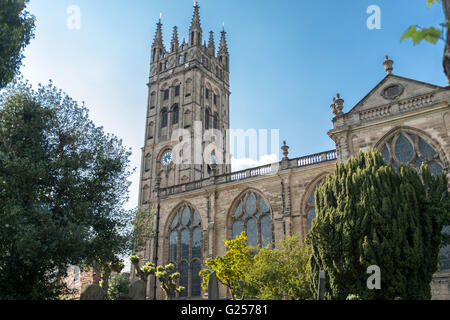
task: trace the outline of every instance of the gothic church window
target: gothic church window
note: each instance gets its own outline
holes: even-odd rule
[[[180,272],[180,276],[179,285],[183,286],[187,289],[178,295],[186,298],[197,297],[201,297],[201,277],[197,274],[201,271],[201,267],[203,244],[201,222],[198,213],[192,207],[185,205],[180,208],[170,222],[169,233],[169,262],[174,263],[178,272]]]
[[[246,232],[248,239],[248,244],[255,247],[259,245],[264,246],[273,243],[274,240],[273,235],[273,228],[270,207],[262,197],[257,193],[250,191],[243,196],[242,196],[237,205],[232,212],[232,237],[234,239],[244,231]]]
[[[415,134],[408,132],[402,132],[397,133],[388,139],[381,147],[381,153],[386,163],[393,164],[396,169],[402,164],[409,164],[419,170],[422,163],[428,164],[430,171],[436,175],[442,173],[445,167],[437,151],[426,141],[421,137]]]
[[[217,113],[215,113],[213,119],[213,127],[214,129],[218,129],[218,117]]]
[[[315,186],[311,193],[310,194],[306,203],[305,210],[306,214],[307,230],[308,232],[310,230],[312,226],[312,222],[315,218],[316,217],[315,198],[315,193],[318,187],[324,180],[325,179],[321,179]]]
[[[176,85],[174,91],[174,96],[177,97],[180,95],[180,85]]]
[[[168,123],[168,114],[167,109],[164,108],[161,113],[161,128],[167,127]]]
[[[210,110],[207,108],[205,112],[205,128],[207,131],[210,127]]]
[[[169,89],[165,89],[163,92],[163,98],[164,100],[168,100],[169,98],[170,91]]]
[[[178,104],[175,104],[172,111],[172,124],[178,124],[179,120],[179,109]]]
[[[152,92],[150,96],[150,107],[151,109],[155,107],[156,101],[156,93],[154,92]]]

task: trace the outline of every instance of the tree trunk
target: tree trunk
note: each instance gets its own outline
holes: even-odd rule
[[[443,62],[444,72],[446,75],[450,84],[450,28],[447,28],[446,43],[445,49],[444,51]],[[445,14],[446,22],[450,21],[450,0],[444,0],[442,1],[444,13]]]

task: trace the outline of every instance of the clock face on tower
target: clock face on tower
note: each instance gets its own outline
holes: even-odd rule
[[[169,151],[165,153],[164,154],[162,158],[162,164],[165,166],[167,166],[171,164],[172,162],[172,155],[171,151]]]

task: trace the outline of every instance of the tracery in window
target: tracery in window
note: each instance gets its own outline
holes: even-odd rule
[[[171,220],[169,230],[169,253],[168,251],[169,262],[174,263],[178,272],[180,272],[180,276],[179,285],[187,288],[178,296],[184,298],[201,297],[201,279],[198,274],[202,268],[202,248],[203,238],[200,218],[198,214],[192,207],[185,205],[180,208]]]
[[[268,244],[272,244],[274,240],[273,235],[273,228],[270,207],[262,197],[256,192],[250,191],[243,195],[240,199],[236,206],[232,212],[232,237],[234,239],[244,231],[246,232],[248,239],[248,244],[255,247],[259,245],[264,246]]]
[[[414,133],[401,131],[389,138],[380,148],[382,155],[386,163],[393,164],[397,169],[402,164],[410,164],[418,170],[423,163],[428,164],[430,171],[434,174],[441,174],[445,167],[438,152],[426,141],[421,137]]]

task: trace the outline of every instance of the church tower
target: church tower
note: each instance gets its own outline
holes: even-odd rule
[[[139,206],[147,207],[157,196],[157,184],[162,188],[175,186],[231,172],[231,166],[226,133],[229,128],[229,56],[224,29],[222,30],[219,50],[216,52],[213,32],[209,32],[209,43],[202,43],[203,30],[201,26],[199,6],[195,3],[191,25],[189,29],[188,42],[179,43],[178,28],[174,27],[169,51],[164,47],[161,19],[156,26],[156,31],[151,50],[151,57],[147,116],[144,146],[142,150],[142,158]]]

